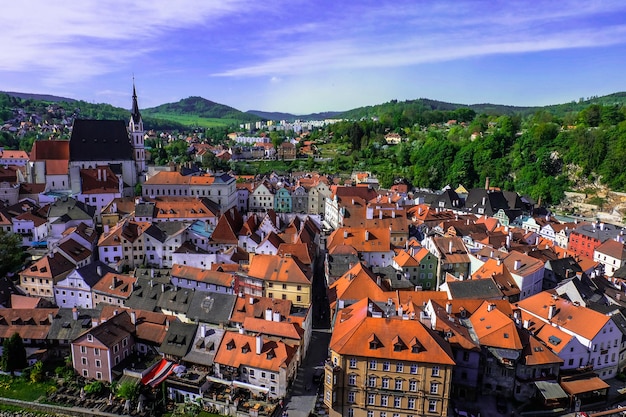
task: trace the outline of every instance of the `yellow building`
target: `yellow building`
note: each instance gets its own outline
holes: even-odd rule
[[[294,306],[307,307],[311,305],[311,285],[312,273],[311,268],[305,265],[296,258],[288,254],[280,255],[265,255],[255,255],[252,259],[248,274],[250,277],[259,279],[263,281],[263,286],[264,296],[271,298],[291,301]]]
[[[324,403],[329,408],[329,417],[394,417],[447,416],[452,374],[454,363],[452,351],[446,341],[429,330],[411,315],[404,315],[401,310],[388,312],[366,298],[342,310],[338,314],[330,345],[330,357],[325,366],[324,391]]]

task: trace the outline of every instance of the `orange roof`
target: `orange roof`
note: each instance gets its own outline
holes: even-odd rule
[[[118,298],[128,298],[133,290],[133,285],[136,283],[137,279],[131,275],[120,274],[109,272],[102,277],[92,288],[94,292],[97,292]]]
[[[551,322],[574,333],[591,340],[597,335],[610,319],[610,317],[555,295],[547,290],[520,301],[516,305],[520,308],[532,314],[546,322]],[[548,319],[548,315],[552,305],[554,306],[552,319]]]
[[[484,301],[479,309],[471,315],[470,320],[475,333],[477,336],[481,345],[499,348],[515,350],[521,350],[523,347],[519,336],[517,327],[510,317],[501,311],[488,301]]]
[[[22,339],[42,340],[46,338],[49,332],[51,326],[50,315],[54,318],[58,312],[59,308],[39,308],[35,309],[0,309],[0,338],[7,339],[11,337],[14,333],[18,333]]]
[[[48,279],[52,279],[62,277],[71,271],[75,266],[73,263],[60,253],[52,253],[47,256],[45,256],[38,260],[30,266],[24,269],[20,274],[20,276]]]
[[[412,256],[407,252],[405,251],[401,251],[392,259],[401,267],[405,267],[418,266],[419,262]]]
[[[299,324],[285,321],[281,321],[277,322],[269,320],[251,317],[245,317],[243,324],[243,328],[250,333],[260,333],[264,335],[290,339],[300,341],[304,335],[304,331]]]
[[[281,318],[285,318],[289,316],[291,311],[292,303],[290,300],[284,300],[265,297],[246,296],[242,296],[237,298],[234,309],[232,313],[230,321],[233,323],[243,323],[247,317],[251,317],[260,319],[265,317],[266,312],[268,309],[280,314]]]
[[[370,300],[366,298],[339,311],[330,343],[330,349],[342,355],[348,355],[372,358],[403,360],[407,361],[443,365],[454,365],[453,354],[448,343],[428,329],[419,320],[405,320],[400,317],[384,318],[373,317],[368,311]],[[375,306],[371,308],[378,310]]]
[[[33,309],[37,308],[42,299],[42,298],[38,297],[24,296],[16,294],[11,294],[10,300],[12,301],[10,305],[12,309]]]
[[[231,287],[235,276],[233,274],[211,270],[207,270],[185,265],[173,264],[171,271],[171,277],[175,277],[180,279],[184,279],[213,284],[224,287]]]
[[[109,319],[115,316],[120,309],[128,311],[129,315],[134,312],[136,316],[136,324],[135,329],[137,338],[154,343],[156,345],[160,345],[165,339],[167,332],[167,327],[166,322],[170,322],[179,320],[175,316],[167,315],[162,313],[136,309],[129,309],[125,307],[115,306],[106,304],[102,304],[100,319]]]
[[[331,251],[336,245],[348,245],[353,247],[359,252],[386,252],[391,251],[391,231],[387,228],[339,228],[332,232],[327,241],[328,250]]]
[[[80,169],[80,175],[82,183],[82,194],[108,193],[119,193],[119,180],[115,173],[111,170],[109,166],[100,166],[100,167],[88,169]]]
[[[611,386],[597,376],[591,376],[587,375],[582,377],[578,377],[562,378],[560,384],[565,392],[571,395],[577,395],[583,393],[607,389]]]
[[[527,366],[532,366],[552,364],[558,364],[562,365],[564,361],[535,337],[528,332],[521,332],[524,338],[528,338],[527,343],[524,343],[523,356]]]
[[[221,343],[215,356],[214,362],[226,366],[237,368],[243,365],[259,369],[263,369],[277,372],[282,368],[287,368],[291,363],[295,355],[296,349],[280,341],[269,341],[265,339],[261,339],[261,352],[257,355],[256,350],[257,340],[255,336],[244,334],[236,332],[229,331],[225,332]]]
[[[626,259],[626,247],[624,244],[617,241],[613,239],[609,239],[596,248],[595,251],[614,258],[622,260]]]
[[[182,176],[179,172],[173,171],[159,171],[154,175],[146,180],[144,183],[146,185],[159,185],[163,184],[180,185],[189,185],[191,176]]]
[[[68,171],[69,161],[67,160],[46,160],[45,163],[46,175],[67,175]]]
[[[151,224],[150,222],[140,222],[128,219],[126,219],[117,224],[107,233],[102,234],[98,242],[98,246],[122,246],[122,238],[128,241],[133,242],[149,228]]]
[[[384,301],[388,298],[380,286],[376,282],[376,277],[369,269],[365,267],[359,262],[334,282],[330,286],[328,290],[329,300],[332,306],[338,300],[360,300],[368,297],[373,300],[378,301]]]
[[[311,284],[312,271],[296,259],[290,256],[267,255],[261,254],[255,255],[251,261],[248,274],[253,277],[262,279],[267,281],[282,282],[296,284]]]
[[[69,161],[69,140],[45,140],[43,141],[34,141],[31,153],[30,161],[39,161],[55,159]]]

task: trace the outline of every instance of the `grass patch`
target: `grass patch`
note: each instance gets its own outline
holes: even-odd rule
[[[206,118],[190,115],[181,115],[166,113],[157,113],[149,115],[159,119],[173,121],[188,126],[208,128],[222,126],[237,126],[243,122],[240,120],[234,119]]]
[[[43,396],[45,396],[48,388],[56,385],[53,381],[49,381],[37,383],[34,383],[20,377],[12,377],[9,375],[0,375],[0,397],[4,397],[9,398],[32,402]]]

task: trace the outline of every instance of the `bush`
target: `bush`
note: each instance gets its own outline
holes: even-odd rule
[[[99,381],[92,381],[94,382],[89,383],[84,386],[84,392],[88,394],[97,394],[103,391],[104,387],[104,386],[103,382]]]

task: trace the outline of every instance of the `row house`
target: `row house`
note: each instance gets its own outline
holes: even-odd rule
[[[81,267],[79,267],[71,271],[65,278],[58,281],[54,286],[55,304],[61,307],[75,307],[87,309],[94,308],[96,304],[93,299],[93,287],[107,274],[117,272],[99,260]]]
[[[401,273],[404,278],[409,280],[411,284],[420,288],[428,290],[436,287],[437,283],[437,273],[438,259],[425,248],[420,247],[415,250],[400,250],[393,259],[392,266]]]
[[[354,204],[358,200],[364,204],[377,198],[378,194],[375,190],[369,187],[335,186],[331,186],[331,195],[325,199],[324,216],[324,221],[331,229],[336,229],[342,226],[346,212],[344,205],[348,203]]]
[[[73,263],[77,269],[91,263],[93,260],[93,252],[78,242],[72,239],[64,239],[62,243],[56,245],[54,251],[62,255]]]
[[[142,185],[142,196],[151,198],[160,197],[172,197],[176,196],[181,197],[191,197],[206,198],[218,204],[221,209],[224,210],[237,206],[237,196],[235,178],[225,173],[219,174],[208,174],[184,176],[178,172],[159,171],[154,175],[146,180]]]
[[[445,281],[445,277],[448,273],[458,278],[463,277],[468,277],[470,273],[470,265],[471,261],[469,253],[462,239],[458,237],[442,237],[435,236],[427,238],[423,243],[426,249],[438,259],[437,282],[437,287]]]
[[[206,269],[197,268],[185,265],[174,264],[171,270],[171,282],[174,286],[191,290],[215,293],[233,294],[234,292],[236,278],[234,274]]]
[[[533,330],[536,336],[541,340],[563,360],[562,370],[593,370],[603,379],[613,378],[617,373],[622,334],[611,317],[600,313],[546,291],[544,291],[519,302],[515,305],[525,314],[521,317],[523,327]]]
[[[55,297],[54,286],[68,275],[75,268],[75,264],[61,254],[52,252],[47,255],[42,257],[19,273],[20,279],[20,286],[28,295],[32,296],[41,297],[47,300],[54,301]]]
[[[127,218],[120,222],[107,233],[103,233],[98,242],[98,247],[99,259],[109,265],[126,266],[134,268],[145,263],[145,252],[144,247],[145,239],[144,232],[152,225],[147,222],[138,222]]]
[[[124,306],[134,289],[135,285],[137,279],[133,275],[120,274],[116,272],[108,272],[98,282],[93,285],[92,289],[94,308],[101,304],[107,304],[117,306]]]
[[[284,186],[278,188],[275,193],[274,198],[274,210],[278,213],[290,213],[293,211],[292,196],[288,188]]]
[[[281,341],[269,340],[260,335],[254,336],[231,331],[226,331],[215,357],[215,375],[219,378],[229,381],[240,381],[258,387],[271,398],[283,398],[288,394],[287,389],[294,380],[296,372],[295,348]]]
[[[256,255],[252,258],[247,275],[249,279],[263,281],[263,295],[270,298],[276,298],[285,300],[289,300],[296,306],[306,307],[310,306],[312,299],[312,293],[311,289],[312,285],[312,270],[297,259],[289,254],[283,256],[275,255]],[[246,293],[255,287],[245,285],[240,285],[240,289]]]
[[[143,198],[136,199],[133,216],[135,220],[149,222],[161,222],[184,221],[189,222],[202,221],[215,226],[220,214],[220,210],[216,203],[205,197],[201,198],[189,197],[161,197],[151,199]]]
[[[40,356],[41,349],[46,349],[50,344],[48,340],[48,335],[53,321],[59,309],[57,308],[35,308],[33,309],[1,309],[0,314],[0,341],[1,343],[10,338],[16,333],[20,335],[26,351],[26,355],[29,365],[31,365],[38,360],[45,359]]]
[[[442,338],[430,331],[417,320],[405,319],[401,316],[391,316],[366,298],[339,311],[329,346],[330,356],[325,365],[324,388],[324,404],[328,407],[330,416],[345,416],[364,417],[376,414],[391,414],[402,417],[417,415],[424,416],[447,416],[451,390],[451,379],[454,362],[452,351]]]
[[[619,238],[607,240],[594,249],[593,260],[604,266],[604,274],[609,277],[613,276],[616,270],[626,265],[626,247],[622,241]]]
[[[29,161],[29,156],[27,152],[22,150],[5,150],[4,147],[0,147],[0,165],[4,166],[7,165],[13,165],[23,167],[27,165]]]
[[[362,200],[358,199],[351,200],[353,204],[345,203],[345,213],[350,215],[343,215],[342,227],[388,228],[391,233],[390,239],[393,246],[400,247],[404,246],[409,237],[409,223],[407,217],[406,209],[391,201],[391,196],[381,198],[378,195],[377,201],[364,204]]]
[[[589,259],[593,259],[595,249],[608,240],[613,239],[621,239],[622,233],[622,229],[613,225],[598,222],[581,224],[570,232],[567,249],[577,255]]]
[[[161,268],[173,267],[173,255],[183,244],[186,240],[186,229],[190,226],[188,222],[175,221],[171,222],[154,222],[144,231],[145,255],[145,264],[151,266]]]
[[[387,228],[347,228],[341,227],[331,233],[327,240],[327,247],[328,251],[332,251],[335,247],[343,245],[352,247],[359,253],[360,259],[368,265],[374,267],[385,267],[391,265],[393,261],[394,253],[393,248],[390,241],[391,237],[391,231]]]
[[[267,182],[262,182],[255,187],[250,194],[248,207],[250,211],[256,212],[257,211],[266,211],[274,208],[275,204],[275,191],[273,187]]]
[[[93,228],[95,227],[95,207],[81,202],[73,198],[63,197],[41,208],[40,211],[47,219],[48,223],[48,247],[54,246],[56,242],[62,238],[65,231],[69,228],[77,226],[82,223]]]

